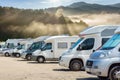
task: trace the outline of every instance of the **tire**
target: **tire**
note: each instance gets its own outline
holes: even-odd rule
[[[15,57],[16,56],[18,58],[21,56],[20,53],[16,53]]]
[[[81,61],[77,60],[73,60],[70,64],[69,68],[71,69],[69,70],[76,71],[80,71],[82,69],[83,65]]]
[[[108,77],[104,77],[98,76],[99,80],[108,80]]]
[[[29,62],[31,59],[31,55],[30,54],[26,56],[26,58]]]
[[[116,77],[116,73],[119,72],[120,72],[120,66],[117,66],[113,67],[110,71],[109,76],[110,80],[120,80],[120,77],[119,79]]]
[[[5,55],[5,57],[9,57],[10,56],[8,52],[6,52]]]
[[[45,62],[45,58],[43,57],[38,57],[37,60],[38,63],[44,63]]]

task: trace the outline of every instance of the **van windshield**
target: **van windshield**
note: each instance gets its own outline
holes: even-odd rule
[[[70,49],[72,49],[76,47],[83,39],[82,37],[81,39],[79,39],[73,46],[72,45]]]
[[[108,50],[112,49],[117,46],[120,42],[120,34],[115,34],[112,38],[107,41],[102,47],[101,50]]]
[[[39,41],[41,42],[35,42],[31,45],[29,49],[31,50],[35,49],[33,50],[40,49],[41,49],[43,44],[44,44],[44,41]]]

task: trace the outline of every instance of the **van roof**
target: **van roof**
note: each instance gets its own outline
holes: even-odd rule
[[[120,26],[116,25],[98,25],[100,26],[96,26],[90,27],[79,33],[81,34],[78,35],[82,36],[80,35],[84,35],[97,34],[101,34],[101,36],[112,36],[115,32],[115,31],[119,26],[120,28]]]
[[[9,39],[5,42],[10,43],[17,43],[26,39]]]
[[[41,36],[39,37],[34,39],[34,42],[43,41],[51,36]]]
[[[72,38],[70,37],[80,38],[77,36],[52,36],[48,38],[44,41],[50,41],[55,39],[66,38]]]

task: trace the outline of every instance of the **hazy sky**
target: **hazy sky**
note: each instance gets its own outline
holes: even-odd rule
[[[82,2],[80,1],[84,2],[83,1],[88,3],[92,3],[105,4],[103,5],[109,4],[120,3],[120,0],[0,0],[0,6],[6,6],[10,7],[13,6],[11,7],[24,8],[36,9],[43,8],[54,7],[64,5],[65,6],[71,4],[75,2]]]

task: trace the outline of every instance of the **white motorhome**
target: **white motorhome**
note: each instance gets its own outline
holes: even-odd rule
[[[40,49],[33,52],[32,57],[32,61],[36,61],[40,63],[43,63],[44,61],[51,60],[57,60],[58,62],[58,58],[62,55],[61,54],[70,48],[79,38],[78,36],[51,36],[53,37],[49,37],[49,38],[45,40],[45,44],[42,48],[40,51]]]
[[[5,42],[0,42],[0,53],[1,55],[2,51],[5,47]]]
[[[33,40],[33,44],[24,52],[21,54],[21,56],[22,58],[27,60],[31,60],[31,56],[34,51],[38,49],[41,49],[44,44],[44,39],[45,41],[48,37],[49,39],[49,36],[43,36],[36,38]]]
[[[12,54],[12,55],[16,57],[20,57],[22,53],[26,51],[32,44],[33,43],[33,39],[27,39],[22,41],[21,41],[19,46],[15,48]]]
[[[67,67],[71,70],[75,71],[84,70],[86,61],[89,57],[92,52],[93,54],[93,52],[101,47],[114,33],[114,32],[117,28],[119,26],[95,26],[84,30],[84,31],[80,33],[80,38],[68,51],[63,53],[63,54],[59,59],[59,65],[62,66]]]
[[[115,33],[117,34],[113,35],[113,37],[106,42],[100,49],[100,50],[95,51],[93,54],[91,54],[90,58],[87,60],[86,65],[86,72],[90,74],[92,74],[98,76],[99,79],[102,80],[109,80],[107,79],[112,80],[120,80],[120,25],[119,27],[116,31]]]
[[[21,44],[19,44],[20,42],[21,41],[25,39],[8,39],[5,44],[6,46],[6,48],[2,50],[2,54],[6,56],[7,57],[12,55],[9,54],[12,54],[14,50],[14,48],[18,46],[19,45]]]

